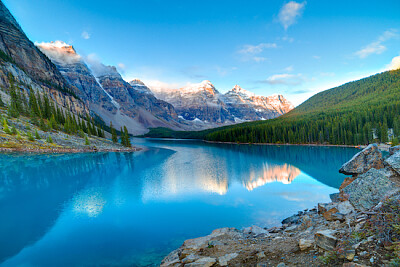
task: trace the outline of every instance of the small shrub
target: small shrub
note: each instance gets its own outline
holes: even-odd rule
[[[27,132],[27,136],[29,141],[34,141],[35,139],[32,134],[31,132]]]
[[[85,145],[88,145],[86,146],[90,145],[90,143],[87,136],[85,136]]]
[[[12,135],[16,135],[17,133],[17,129],[13,126],[11,129],[11,133]]]
[[[50,135],[49,135],[46,140],[47,143],[53,143],[53,141]]]
[[[41,138],[37,130],[35,130],[35,139],[41,139]]]

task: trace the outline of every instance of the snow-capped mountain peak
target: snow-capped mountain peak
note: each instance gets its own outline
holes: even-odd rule
[[[235,94],[243,98],[249,98],[256,97],[256,94],[253,93],[242,88],[238,85],[236,85],[226,94]]]
[[[208,80],[205,80],[200,83],[190,84],[181,88],[182,89],[178,90],[185,94],[192,93],[206,92],[212,95],[219,94],[219,93],[215,88],[213,84]]]

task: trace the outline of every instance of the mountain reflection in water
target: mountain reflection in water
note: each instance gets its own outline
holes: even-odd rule
[[[217,227],[242,227],[254,224],[261,226],[275,225],[283,218],[301,209],[313,207],[316,203],[329,200],[328,194],[336,191],[344,177],[337,172],[342,163],[348,160],[358,150],[347,148],[335,148],[288,146],[257,146],[208,144],[195,141],[179,141],[134,139],[133,142],[151,148],[137,153],[100,153],[41,155],[12,153],[0,155],[0,240],[0,266],[56,266],[87,265],[150,266],[157,265],[168,252],[180,246],[183,240],[205,235]]]

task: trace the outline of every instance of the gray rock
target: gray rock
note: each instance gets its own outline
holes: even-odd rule
[[[377,145],[378,144],[371,144],[365,148],[365,149],[353,156],[353,158],[351,159],[340,168],[339,172],[348,175],[362,174],[366,172],[372,168],[378,169],[383,168],[383,159],[382,154]]]
[[[218,258],[219,265],[222,266],[228,266],[228,262],[233,259],[237,257],[238,255],[238,253],[229,253],[231,254],[227,254]]]
[[[248,234],[252,234],[256,235],[263,234],[269,235],[269,232],[266,230],[258,226],[254,226],[256,225],[249,227],[243,229],[243,233]]]
[[[209,247],[210,246],[214,246],[212,247],[216,246],[220,246],[225,245],[223,243],[217,240],[212,240],[208,242]]]
[[[347,215],[351,213],[351,212],[355,212],[355,210],[354,208],[349,201],[345,201],[343,202],[339,202],[337,206],[337,208],[339,212],[340,213],[344,215]]]
[[[334,193],[329,195],[332,202],[339,202],[340,200],[340,194],[338,193]]]
[[[285,219],[280,223],[284,224],[298,224],[300,219],[300,216],[298,215],[293,215]]]
[[[400,150],[400,145],[392,147],[389,148],[389,154],[392,155],[398,151]]]
[[[185,264],[186,267],[209,267],[215,264],[217,259],[209,257],[204,257],[202,258],[201,258],[192,263]]]
[[[327,251],[331,251],[335,249],[337,242],[337,238],[333,236],[335,232],[336,231],[330,230],[320,230],[322,231],[318,231],[315,235],[315,242],[317,246]]]
[[[338,212],[331,215],[331,220],[337,221],[336,220],[343,222],[344,221],[345,221],[346,218],[344,214]]]
[[[379,170],[374,169],[370,169],[369,171],[361,175],[349,185],[343,189],[344,193],[349,196],[349,200],[352,205],[358,210],[364,211],[369,209],[373,207],[379,203],[393,188],[395,184],[386,177],[385,173]]]
[[[314,242],[314,240],[310,239],[300,239],[299,242],[299,247],[301,251],[302,249],[302,251],[307,249],[313,246]]]
[[[400,174],[400,151],[393,153],[389,158],[388,157],[385,161],[385,163],[389,165],[397,174]]]

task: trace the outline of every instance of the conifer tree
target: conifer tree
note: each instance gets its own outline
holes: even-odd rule
[[[35,130],[35,139],[41,139],[39,134],[37,130]]]
[[[124,126],[124,134],[123,132],[124,140],[124,144],[125,142],[124,146],[129,147],[131,147],[131,144],[128,131],[126,126]]]
[[[112,122],[110,122],[110,126],[112,137],[112,139],[113,143],[117,143],[118,141],[117,132],[116,134],[116,130],[117,129],[113,128],[113,126]]]
[[[0,95],[0,107],[4,107],[5,105],[2,99],[1,94]]]

